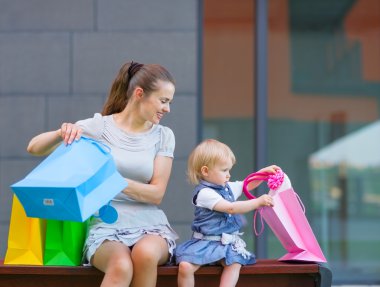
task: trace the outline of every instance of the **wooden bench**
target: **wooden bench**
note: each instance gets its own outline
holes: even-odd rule
[[[100,286],[104,274],[95,268],[86,266],[68,267],[9,265],[4,265],[2,260],[0,260],[0,287],[40,287],[44,286],[61,287],[89,287]],[[309,287],[331,286],[331,277],[326,280],[321,285],[321,266],[313,263],[286,263],[275,260],[267,259],[260,259],[256,264],[242,267],[240,277],[237,286],[240,287],[252,286],[269,287],[290,287],[294,286],[301,287]],[[205,266],[196,271],[196,286],[204,286],[211,287],[218,286],[220,275],[222,271],[222,267],[218,266]],[[158,269],[158,278],[156,287],[166,287],[177,286],[177,266],[160,266]]]

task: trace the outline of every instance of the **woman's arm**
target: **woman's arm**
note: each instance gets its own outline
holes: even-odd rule
[[[71,144],[74,139],[79,139],[82,133],[82,129],[74,124],[68,123],[63,123],[60,129],[53,131],[45,132],[36,136],[32,138],[28,145],[27,150],[30,153],[34,155],[46,155],[52,152],[61,141],[63,141],[67,144]]]
[[[159,205],[160,204],[165,194],[167,186],[171,172],[173,159],[169,157],[163,156],[156,156],[154,163],[154,167],[153,176],[149,184],[142,183],[128,179],[126,179],[128,183],[128,187],[122,191],[130,197],[138,201],[143,202]]]
[[[35,155],[41,156],[49,154],[50,152],[54,150],[57,145],[62,141],[62,139],[60,135],[60,128],[59,130],[47,132],[38,135],[33,138],[32,139],[29,143],[27,147],[27,151],[32,154]]]

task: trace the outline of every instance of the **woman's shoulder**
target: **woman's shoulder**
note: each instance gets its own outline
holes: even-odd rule
[[[108,116],[104,116],[100,113],[95,113],[92,117],[85,119],[77,121],[78,126],[79,125],[85,123],[95,122],[97,123],[104,122],[107,117],[110,117]]]
[[[158,154],[166,156],[173,157],[175,146],[175,137],[173,131],[168,127],[161,125],[157,125],[155,128],[156,132],[158,133],[160,138],[159,139]]]
[[[76,124],[83,129],[84,134],[93,138],[97,138],[101,135],[104,128],[105,122],[109,116],[103,116],[103,115],[99,113],[95,113],[93,117],[82,120],[77,121]]]
[[[164,135],[164,136],[169,137],[173,137],[174,139],[174,133],[171,128],[167,127],[168,126],[160,125],[160,124],[156,126],[157,131]]]

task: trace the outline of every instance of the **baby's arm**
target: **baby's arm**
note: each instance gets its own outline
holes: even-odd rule
[[[246,213],[261,207],[268,206],[273,206],[273,200],[271,196],[269,195],[265,194],[257,198],[244,201],[239,201],[231,202],[224,199],[219,200],[214,206],[213,210],[230,214],[239,214]]]

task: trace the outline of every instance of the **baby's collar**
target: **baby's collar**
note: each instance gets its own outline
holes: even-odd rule
[[[202,181],[201,179],[200,184],[207,186],[211,188],[218,189],[222,189],[226,187],[226,186],[216,184],[203,180]]]

